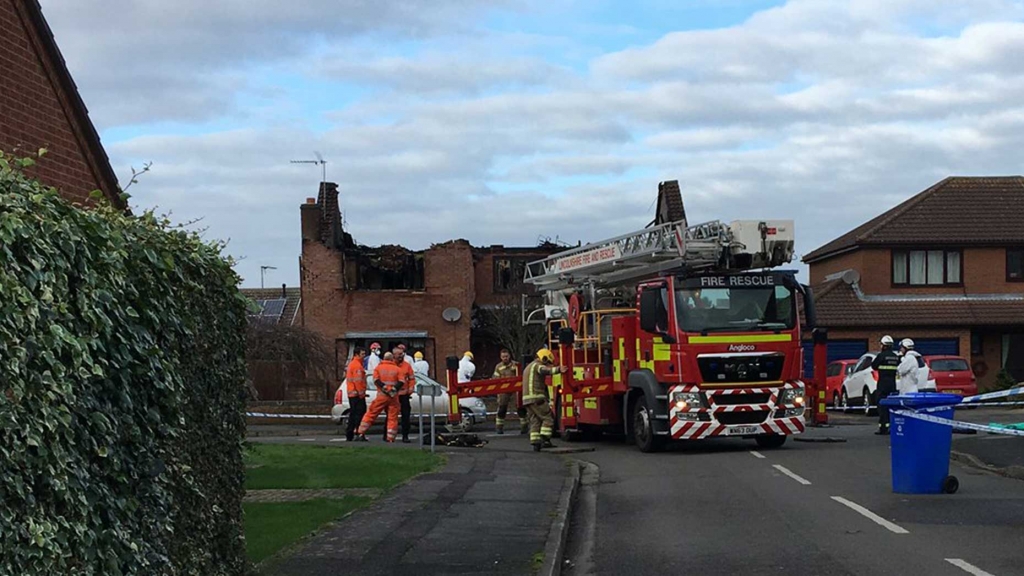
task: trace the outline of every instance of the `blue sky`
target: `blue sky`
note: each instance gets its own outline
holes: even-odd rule
[[[338,182],[349,231],[363,244],[401,243],[417,250],[454,237],[478,244],[529,245],[542,236],[583,242],[620,234],[647,224],[659,180],[679,179],[690,219],[788,218],[796,220],[798,252],[807,252],[950,174],[1020,174],[1024,114],[1023,9],[1017,0],[840,0],[641,2],[562,0],[459,0],[366,2],[311,0],[282,9],[275,1],[42,0],[43,8],[119,175],[150,160],[154,166],[132,190],[134,207],[169,212],[177,221],[193,221],[208,239],[226,240],[246,286],[258,286],[260,265],[277,266],[267,278],[269,284],[298,283],[299,204],[317,192],[318,169],[289,163],[321,151],[328,160],[328,179]],[[97,37],[97,27],[120,32]]]

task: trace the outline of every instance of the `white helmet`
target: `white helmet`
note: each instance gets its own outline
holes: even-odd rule
[[[881,339],[881,344],[891,346],[894,342],[893,338],[892,337],[888,335],[884,335]]]
[[[914,347],[914,342],[913,340],[909,338],[905,338],[900,342],[900,346],[909,350],[912,350]]]

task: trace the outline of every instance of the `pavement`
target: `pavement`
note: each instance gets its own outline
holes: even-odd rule
[[[458,574],[520,575],[543,572],[555,574],[553,559],[561,553],[571,497],[579,471],[557,455],[500,449],[437,449],[448,457],[444,469],[414,478],[375,503],[327,527],[281,559],[266,566],[261,573],[278,576],[319,575],[427,575]],[[258,442],[281,443],[305,442],[331,446],[344,446],[344,439],[325,435],[252,438]],[[390,445],[394,449],[418,449],[417,443]],[[528,441],[517,435],[509,435],[510,440]],[[370,445],[385,445],[372,441]]]
[[[977,462],[953,461],[950,473],[960,478],[960,491],[953,495],[899,495],[891,491],[889,438],[873,435],[877,418],[831,413],[831,428],[810,429],[802,438],[836,442],[789,442],[779,450],[760,450],[752,440],[728,439],[673,445],[664,453],[644,454],[620,440],[555,444],[578,452],[565,456],[532,453],[526,440],[517,434],[498,436],[477,430],[489,443],[484,448],[449,450],[449,466],[440,473],[423,476],[308,542],[274,574],[531,574],[538,551],[547,548],[545,573],[571,576],[668,574],[950,575],[1000,576],[1024,573],[1019,553],[1024,545],[1024,481],[1004,475],[1021,459],[1021,439],[983,434],[954,436],[954,453],[970,454]],[[567,529],[563,567],[551,566],[560,530],[550,516],[565,496],[569,459],[579,461],[582,472]],[[958,411],[957,418],[986,423],[1024,421],[1024,410],[983,409]],[[344,445],[344,438],[309,433],[295,437],[259,438],[255,441]],[[394,449],[415,449],[417,444],[394,445]]]

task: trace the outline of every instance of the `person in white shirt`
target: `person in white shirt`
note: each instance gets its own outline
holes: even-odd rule
[[[414,354],[414,360],[413,365],[414,373],[421,374],[429,377],[429,363],[424,360],[424,356],[422,352],[418,351]]]
[[[457,381],[460,383],[470,382],[473,376],[474,376],[476,367],[473,361],[474,357],[471,351],[466,351],[463,357],[460,361],[457,376]]]
[[[897,376],[898,380],[897,387],[900,395],[917,392],[924,383],[919,382],[920,370],[920,355],[914,349],[914,343],[911,339],[907,338],[900,341],[900,352],[902,356],[902,360],[897,369]]]
[[[367,356],[366,363],[366,374],[368,382],[372,384],[374,371],[381,361],[381,345],[375,341],[370,347],[370,352]]]

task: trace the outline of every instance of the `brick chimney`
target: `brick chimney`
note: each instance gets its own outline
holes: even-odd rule
[[[316,198],[307,198],[306,203],[300,206],[301,230],[301,238],[303,242],[308,242],[318,241],[320,237],[319,228],[319,222],[320,208],[316,202]]]
[[[326,245],[332,248],[339,248],[342,244],[342,230],[338,197],[338,188],[336,183],[330,182],[323,182],[320,187],[318,201],[320,209],[319,227],[320,239]]]

